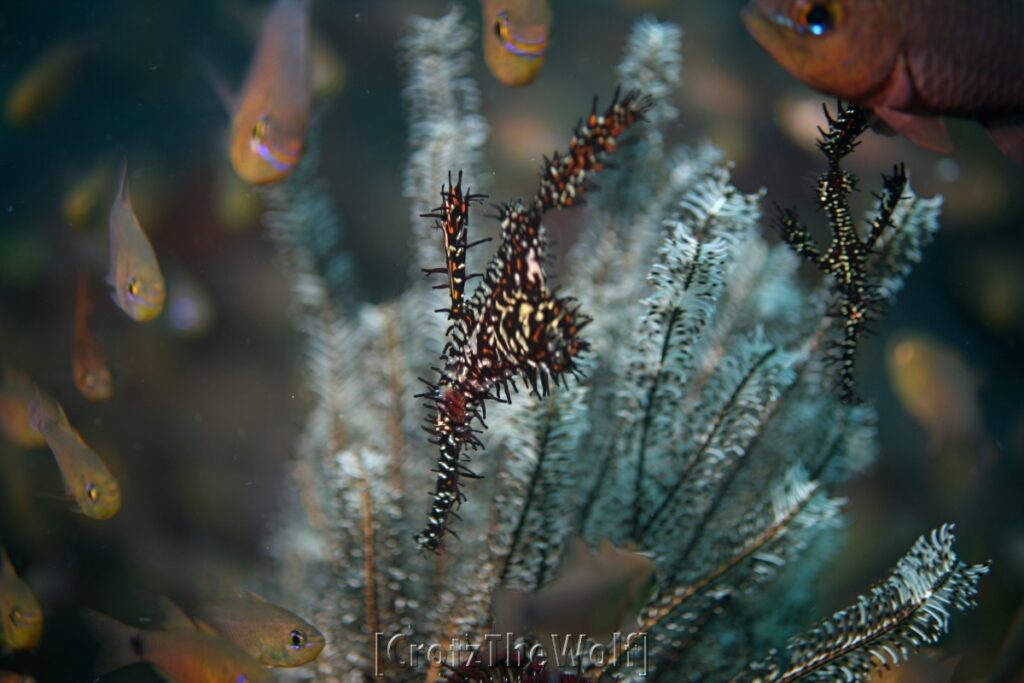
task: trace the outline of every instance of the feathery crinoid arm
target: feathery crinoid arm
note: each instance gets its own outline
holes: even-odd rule
[[[813,681],[868,681],[874,672],[900,664],[923,646],[936,643],[948,630],[951,612],[973,606],[979,580],[988,570],[987,564],[969,566],[960,561],[953,549],[954,538],[952,525],[947,524],[918,539],[907,555],[900,560],[887,580],[873,587],[869,595],[859,597],[853,605],[836,613],[803,635],[792,639],[784,653],[776,654],[751,666],[742,679],[768,683],[779,683],[802,680]]]

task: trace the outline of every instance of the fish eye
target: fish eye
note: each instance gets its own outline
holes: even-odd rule
[[[137,278],[133,277],[129,277],[127,284],[127,290],[129,295],[134,299],[140,295],[141,291],[141,286]]]
[[[89,500],[94,503],[99,499],[99,492],[96,486],[91,482],[87,482],[85,489],[86,495]]]
[[[289,633],[290,644],[293,649],[298,649],[302,647],[306,641],[306,637],[305,633],[299,630],[294,630]]]
[[[262,141],[268,134],[270,125],[268,116],[265,114],[261,114],[257,119],[252,132],[252,137],[253,139]]]
[[[834,0],[828,2],[814,2],[803,4],[799,9],[797,18],[799,25],[814,36],[822,36],[834,29],[841,19],[841,6],[838,1]]]
[[[497,19],[494,25],[494,34],[500,39],[504,39],[504,35],[507,28],[508,20],[508,14],[507,10],[503,9],[497,13]]]
[[[21,621],[22,617],[21,611],[16,607],[13,607],[10,611],[8,616],[9,620],[13,625],[17,626],[19,621]]]

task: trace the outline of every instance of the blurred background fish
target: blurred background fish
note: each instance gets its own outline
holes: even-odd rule
[[[19,578],[11,561],[4,549],[0,548],[0,618],[0,645],[11,650],[29,650],[34,648],[41,642],[43,630],[43,615],[41,607],[29,586]]]
[[[607,642],[617,630],[626,633],[634,631],[638,613],[653,593],[655,585],[655,565],[649,557],[627,550],[618,549],[604,541],[595,555],[578,537],[572,543],[556,578],[537,592],[530,594],[503,588],[496,589],[494,597],[495,628],[498,633],[513,633],[517,638],[528,631],[538,636],[545,645],[551,643],[550,636],[579,635],[586,634],[598,642]]]
[[[8,671],[0,671],[0,683],[36,683],[35,679],[31,676],[26,674],[21,674]]]
[[[25,126],[45,114],[56,105],[69,89],[76,70],[80,65],[87,52],[87,43],[73,38],[65,38],[50,45],[27,68],[15,82],[8,93],[6,101],[6,119],[10,126]]]
[[[552,16],[548,0],[482,0],[483,24],[482,40],[486,64],[492,75],[503,84],[513,86],[527,85],[535,79],[543,66],[550,43]]]
[[[26,448],[35,448],[45,445],[45,440],[40,432],[33,427],[30,420],[31,404],[35,397],[35,385],[26,374],[13,368],[6,363],[3,368],[3,380],[0,386],[0,423],[7,438],[17,445]]]
[[[256,54],[236,103],[232,104],[233,116],[230,135],[230,159],[235,170],[242,179],[255,185],[278,182],[288,176],[301,158],[312,104],[312,74],[308,0],[277,0],[266,17]]]
[[[1024,28],[1024,3],[1017,0],[904,0],[896,3],[868,0],[751,0],[743,12],[743,19],[753,36],[781,66],[806,84],[822,92],[867,108],[886,126],[925,147],[943,153],[953,148],[941,116],[972,118],[982,124],[1004,155],[1024,163],[1024,82],[1019,69],[1024,60],[1024,43],[1018,39]]]
[[[113,387],[111,373],[105,356],[95,336],[89,326],[89,319],[95,307],[87,275],[80,270],[76,283],[73,338],[72,371],[74,382],[80,393],[89,401],[105,401],[111,397]]]
[[[978,397],[980,378],[955,349],[927,336],[913,333],[906,333],[894,339],[887,359],[890,379],[895,393],[904,407],[928,433],[931,447],[936,452],[953,442],[972,442],[981,437],[984,429]]]

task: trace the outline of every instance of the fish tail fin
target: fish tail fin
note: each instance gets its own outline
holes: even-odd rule
[[[514,638],[522,636],[524,628],[527,626],[525,617],[527,610],[526,605],[527,595],[521,592],[499,586],[494,591],[492,599],[492,607],[494,618],[495,631],[500,634],[512,633]]]
[[[143,634],[140,630],[97,612],[85,609],[84,616],[85,620],[100,648],[94,667],[97,673],[104,673],[145,660],[145,650]]]
[[[1018,163],[1024,163],[1024,117],[1019,115],[1000,119],[984,121],[982,122],[987,132],[1004,156]]]

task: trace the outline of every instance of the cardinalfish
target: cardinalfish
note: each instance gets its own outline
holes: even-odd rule
[[[109,269],[107,281],[114,288],[113,297],[116,304],[133,319],[140,322],[152,320],[162,312],[165,298],[165,283],[154,251],[140,224],[133,208],[127,185],[127,163],[123,159],[118,192],[109,212]]]
[[[497,589],[494,598],[495,624],[499,632],[522,635],[524,629],[545,640],[551,634],[585,634],[599,642],[608,641],[616,631],[625,630],[634,624],[640,611],[653,594],[656,583],[655,565],[651,559],[635,552],[617,549],[609,543],[602,542],[598,554],[593,554],[578,537],[571,544],[567,560],[555,579],[532,595],[506,589]]]
[[[90,401],[104,401],[109,399],[112,393],[112,377],[105,357],[96,338],[88,326],[88,320],[94,308],[94,304],[85,273],[79,272],[76,288],[74,321],[72,367],[74,382],[81,394]]]
[[[31,425],[42,434],[55,457],[66,487],[75,500],[79,510],[88,517],[98,520],[104,520],[114,516],[120,508],[121,496],[118,483],[94,450],[87,445],[77,430],[71,426],[64,410],[57,401],[38,390],[31,404]]]
[[[325,644],[324,636],[318,629],[298,616],[283,608],[268,602],[259,596],[250,595],[226,597],[203,604],[195,611],[194,616],[200,624],[208,626],[258,661],[270,667],[296,667],[309,663],[318,657]]]
[[[485,62],[494,77],[505,85],[516,86],[526,85],[533,81],[541,70],[549,44],[552,18],[548,0],[483,0],[484,32],[483,38]]]
[[[742,16],[752,35],[780,65],[808,86],[870,110],[882,128],[888,128],[929,149],[945,153],[953,149],[943,121],[945,116],[973,119],[982,124],[1004,155],[1024,163],[1024,81],[1021,77],[1021,66],[1024,62],[1024,41],[1019,40],[1024,27],[1024,5],[1016,0],[904,0],[885,2],[874,0],[750,0]]]
[[[272,680],[271,672],[229,641],[196,628],[180,625],[164,630],[143,630],[124,624],[104,615],[90,611],[86,613],[87,620],[101,646],[100,658],[97,664],[98,672],[103,673],[141,662],[148,662],[160,676],[171,683],[261,683]]]
[[[86,53],[85,44],[80,40],[69,39],[54,44],[32,63],[24,73],[13,85],[6,99],[6,119],[12,126],[21,126],[29,123],[43,115],[57,103],[68,89],[75,71],[79,67]]]
[[[230,133],[230,159],[235,170],[242,179],[253,184],[267,184],[281,181],[291,173],[301,158],[312,105],[309,0],[277,0],[265,19],[258,48],[237,102],[227,103],[234,113]]]
[[[0,645],[11,650],[26,650],[35,648],[41,640],[43,628],[43,614],[39,604],[28,585],[18,577],[6,551],[0,548],[0,621],[3,625],[0,629]]]
[[[981,382],[976,371],[970,367],[959,352],[940,342],[920,334],[909,334],[900,337],[891,347],[887,355],[889,376],[894,392],[906,410],[929,433],[931,450],[937,451],[947,444],[960,443],[972,443],[983,431],[983,423],[978,393]]]
[[[26,374],[5,364],[3,381],[0,385],[0,424],[7,438],[19,446],[26,448],[36,448],[46,445],[45,439],[32,425],[30,419],[30,406],[36,395],[36,386]]]
[[[27,674],[21,674],[8,671],[0,671],[0,683],[36,683],[36,680],[31,676]]]

